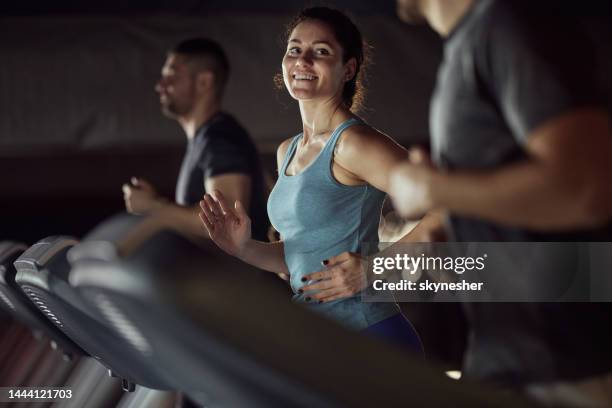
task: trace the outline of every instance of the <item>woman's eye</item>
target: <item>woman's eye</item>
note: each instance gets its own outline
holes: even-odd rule
[[[317,54],[322,55],[328,55],[330,54],[328,50],[326,49],[318,49],[316,50]]]
[[[292,47],[287,50],[287,54],[291,55],[295,55],[299,54],[299,50],[300,51],[298,47]]]

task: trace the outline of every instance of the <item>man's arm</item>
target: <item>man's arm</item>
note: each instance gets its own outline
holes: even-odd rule
[[[576,109],[551,119],[538,126],[528,135],[525,147],[528,156],[526,160],[491,171],[460,171],[444,173],[425,165],[403,164],[394,171],[392,193],[399,212],[406,216],[415,216],[432,208],[446,209],[453,213],[485,219],[497,223],[545,231],[590,228],[604,225],[612,217],[612,183],[608,180],[612,172],[612,139],[607,113],[596,109]]]
[[[208,234],[202,226],[198,216],[200,209],[199,205],[191,206],[181,206],[174,203],[164,202],[159,205],[153,212],[153,214],[162,216],[168,220],[175,229],[186,235],[198,238],[209,238]],[[245,209],[249,209],[251,180],[250,176],[244,174],[234,173],[229,173],[207,178],[204,183],[206,191],[213,191],[217,190],[221,192],[227,200],[233,206],[236,201],[240,201]]]
[[[150,214],[162,217],[171,227],[184,234],[193,238],[209,238],[208,234],[199,221],[198,214],[200,210],[199,205],[189,206],[183,206],[173,203],[158,195],[152,185],[145,180],[133,177],[130,184],[123,185],[126,208],[130,213],[141,214]],[[208,178],[204,182],[206,191],[219,190],[232,204],[236,201],[240,201],[244,208],[249,208],[250,200],[251,179],[248,175],[236,173],[228,173]]]
[[[245,209],[249,209],[251,199],[250,195],[251,189],[251,178],[249,175],[240,173],[226,173],[206,178],[204,182],[205,187],[205,191],[210,192],[217,190],[221,192],[229,203],[233,206],[236,201],[240,201]]]

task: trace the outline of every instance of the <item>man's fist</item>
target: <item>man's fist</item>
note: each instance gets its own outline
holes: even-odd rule
[[[132,177],[129,184],[128,182],[122,186],[126,209],[129,213],[142,215],[147,214],[161,206],[163,202],[159,197],[154,187],[150,183],[143,179]]]

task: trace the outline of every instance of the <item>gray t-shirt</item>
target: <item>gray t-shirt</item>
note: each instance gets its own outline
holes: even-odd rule
[[[438,166],[449,171],[461,169],[481,170],[494,169],[522,160],[526,155],[524,147],[531,131],[548,120],[576,108],[602,105],[604,98],[594,80],[596,63],[587,39],[567,16],[554,16],[536,10],[533,3],[525,5],[515,1],[481,0],[475,3],[446,40],[443,62],[439,70],[431,108],[432,156]],[[610,304],[535,304],[466,303],[465,308],[471,329],[464,370],[468,377],[519,385],[525,382],[583,378],[612,370],[612,353],[609,349],[612,339],[608,329],[612,318]],[[484,242],[499,241],[612,241],[612,229],[548,234],[503,226],[482,220],[450,214],[451,236],[457,241]],[[549,278],[552,271],[540,275]]]

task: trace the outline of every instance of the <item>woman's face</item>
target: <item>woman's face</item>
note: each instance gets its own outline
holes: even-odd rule
[[[343,52],[342,48],[335,38],[333,32],[326,24],[316,20],[306,20],[297,25],[293,30],[289,38],[285,55],[282,62],[283,78],[286,87],[293,98],[301,101],[306,100],[321,99],[328,100],[335,97],[341,98],[344,83],[354,75],[355,60],[351,59],[347,64],[343,64]]]

